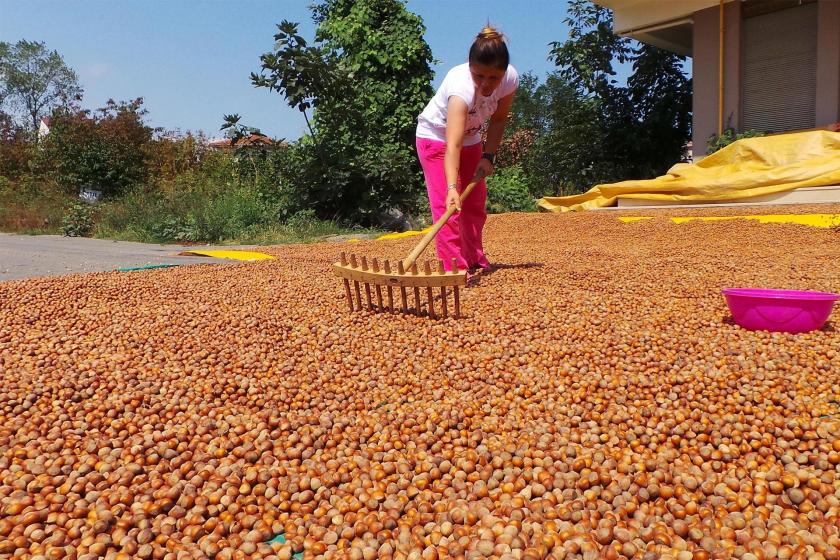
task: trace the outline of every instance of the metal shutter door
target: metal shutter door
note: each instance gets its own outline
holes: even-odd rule
[[[743,117],[742,128],[773,132],[810,128],[815,127],[817,32],[817,4],[813,3],[748,18],[743,21]]]

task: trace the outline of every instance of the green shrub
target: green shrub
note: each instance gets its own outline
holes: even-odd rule
[[[533,130],[525,128],[520,128],[505,135],[497,150],[496,165],[500,167],[508,167],[518,165],[522,162],[535,141],[537,136]]]
[[[756,130],[749,130],[738,133],[733,128],[728,128],[720,135],[712,134],[707,141],[707,155],[711,154],[736,141],[741,139],[755,137],[760,137],[765,135],[764,132]]]
[[[378,236],[384,232],[360,228],[349,228],[334,221],[321,220],[314,218],[310,221],[306,221],[306,211],[299,216],[291,220],[294,226],[288,224],[266,225],[254,226],[244,231],[235,239],[237,243],[263,245],[267,244],[294,243],[317,241],[322,240],[328,237],[338,235],[356,234]]]
[[[241,187],[208,200],[196,201],[196,206],[190,214],[195,223],[197,240],[215,242],[236,238],[244,231],[254,226],[261,225],[267,225],[277,221],[277,210],[275,206],[253,188]]]
[[[135,239],[145,242],[217,242],[235,239],[256,226],[266,226],[279,223],[277,204],[251,186],[232,186],[228,191],[212,189],[212,185],[196,184],[193,190],[176,191],[168,196],[152,189],[138,190],[127,194],[120,199],[104,205],[98,235]]]
[[[305,209],[293,214],[286,222],[287,226],[295,230],[301,230],[310,228],[314,223],[318,222],[313,209]]]
[[[182,134],[176,131],[156,130],[153,139],[144,147],[147,155],[146,164],[151,173],[151,178],[161,185],[171,184],[176,177],[201,166],[205,157],[215,152],[207,147],[207,139],[202,132]]]
[[[536,203],[526,184],[524,174],[519,166],[513,166],[498,170],[495,174],[487,179],[488,189],[488,212],[493,213],[516,212],[527,212],[536,210]]]
[[[147,152],[147,147],[151,140],[152,129],[143,122],[144,111],[141,98],[130,102],[116,103],[111,100],[97,112],[61,110],[54,113],[50,134],[40,143],[36,159],[39,173],[55,180],[67,193],[75,195],[83,188],[92,188],[101,191],[107,197],[114,197],[145,181],[150,174]]]
[[[30,166],[34,151],[34,147],[31,134],[22,127],[15,125],[11,118],[0,110],[0,174],[11,180],[17,179],[27,172],[31,171]]]
[[[62,219],[61,231],[64,236],[71,237],[88,237],[92,234],[94,227],[94,210],[88,203],[75,202],[69,209]]]
[[[68,205],[77,199],[66,196],[53,182],[38,180],[27,173],[12,181],[0,176],[0,231],[34,234],[60,234],[61,221]]]

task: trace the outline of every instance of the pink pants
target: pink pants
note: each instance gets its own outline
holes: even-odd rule
[[[462,204],[461,211],[452,215],[436,236],[436,246],[438,258],[442,260],[446,269],[451,270],[452,258],[456,259],[458,269],[489,266],[482,244],[482,230],[487,218],[486,207],[487,191],[485,181],[481,180]],[[425,178],[433,218],[436,222],[446,211],[447,184],[444,170],[445,142],[417,137],[416,142],[418,154]],[[467,185],[472,179],[482,155],[482,145],[478,144],[462,147],[460,161],[459,191]]]

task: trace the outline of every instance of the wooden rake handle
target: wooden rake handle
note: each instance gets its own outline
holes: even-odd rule
[[[435,223],[432,227],[410,253],[403,261],[403,265],[406,270],[411,267],[451,216],[456,212],[456,208],[452,205]],[[464,190],[460,195],[460,200],[462,204],[473,189],[484,177],[480,177],[473,180]]]

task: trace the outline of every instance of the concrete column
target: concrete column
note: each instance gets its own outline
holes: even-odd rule
[[[719,7],[715,6],[695,13],[693,21],[693,77],[693,133],[692,138],[695,158],[705,155],[707,139],[718,131],[719,77]],[[741,112],[741,2],[726,3],[724,9],[724,103],[723,128],[731,128],[740,129]]]
[[[840,1],[834,0],[818,0],[817,61],[816,108],[815,123],[817,127],[822,127],[833,123],[840,122]]]
[[[718,75],[718,15],[717,8],[710,8],[695,13],[693,20],[692,75],[693,83],[693,123],[692,138],[694,159],[705,156],[707,139],[716,132],[717,125]]]
[[[723,123],[724,129],[728,128],[741,129],[741,87],[742,65],[741,32],[741,10],[742,2],[725,3],[724,15],[725,19],[724,82],[724,116]]]

